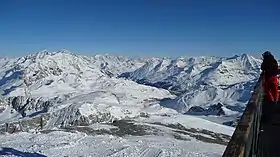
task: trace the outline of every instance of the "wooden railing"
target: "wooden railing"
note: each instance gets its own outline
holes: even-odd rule
[[[238,123],[234,132],[224,152],[223,157],[247,157],[256,155],[257,147],[258,136],[259,132],[260,122],[262,111],[263,94],[262,81],[262,76],[260,76],[260,77],[254,88],[254,90],[250,99],[241,118]]]

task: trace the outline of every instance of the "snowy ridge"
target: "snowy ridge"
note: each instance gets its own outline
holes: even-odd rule
[[[169,100],[167,107],[173,108],[183,113],[188,111],[193,106],[203,106],[207,107],[214,104],[220,103],[233,106],[244,106],[248,100],[251,94],[250,94],[258,77],[259,77],[261,60],[253,58],[253,57],[246,54],[239,55],[228,58],[208,57],[186,58],[181,58],[173,60],[167,59],[160,59],[146,64],[132,73],[124,73],[121,77],[126,77],[141,83],[166,89],[178,94],[180,96],[174,100],[171,105]]]
[[[54,95],[52,96],[70,91],[82,90],[86,89],[88,85],[103,77],[111,76],[112,77],[117,75],[120,71],[125,72],[141,66],[141,63],[134,63],[121,57],[103,56],[98,55],[94,57],[79,56],[68,52],[69,51],[61,51],[54,53],[52,53],[45,51],[8,61],[2,62],[2,70],[1,74],[2,78],[0,85],[3,94],[9,96],[26,95],[26,93],[39,96],[47,94],[47,96]],[[45,93],[43,92],[51,88],[54,93]]]
[[[137,60],[127,59],[126,57],[120,56],[102,55],[96,55],[92,57],[91,56],[91,60],[92,64],[97,65],[99,65],[99,67],[101,70],[108,71],[114,75],[115,76],[119,75],[124,72],[130,72],[135,70],[139,68],[144,65],[144,61],[142,60]]]

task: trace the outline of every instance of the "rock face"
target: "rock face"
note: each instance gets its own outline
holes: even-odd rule
[[[213,105],[211,105],[207,110],[207,112],[218,116],[223,115],[225,115],[225,113],[222,107],[224,106],[220,103],[217,104]]]
[[[40,98],[27,98],[24,96],[17,96],[15,97],[9,97],[6,102],[8,106],[12,107],[15,111],[19,112],[22,116],[23,117],[29,116],[30,117],[36,116],[38,114],[42,113],[47,112],[49,107],[53,106],[54,101],[52,100],[43,100]]]
[[[54,112],[50,114],[50,117],[51,121],[49,123],[47,127],[50,128],[54,126],[59,127],[79,126],[85,126],[96,123],[107,122],[112,122],[114,118],[110,113],[106,112],[97,112],[87,115],[83,115],[79,109],[74,103],[73,105],[69,105],[69,106],[60,110]]]
[[[190,108],[189,111],[185,114],[192,114],[197,115],[195,114],[201,115],[205,114],[206,111],[207,110],[202,107],[198,106],[194,106]]]
[[[186,114],[197,115],[216,115],[218,116],[225,115],[225,112],[222,107],[224,106],[220,103],[216,104],[210,106],[206,109],[202,107],[198,106],[194,106],[189,109],[188,112],[184,113]]]
[[[112,122],[115,118],[108,112],[99,112],[91,114],[86,116],[81,114],[79,108],[74,104],[69,106],[65,108],[59,109],[53,112],[48,112],[49,109],[55,105],[57,105],[61,100],[57,98],[48,100],[45,100],[41,98],[27,98],[23,96],[19,96],[15,97],[10,97],[1,101],[7,106],[11,107],[11,112],[17,112],[21,114],[22,118],[21,120],[16,120],[5,123],[0,124],[0,132],[7,132],[12,133],[20,131],[29,131],[43,129],[50,129],[54,127],[61,127],[59,128],[74,126],[87,126],[91,124],[103,122]],[[5,111],[5,107],[1,106],[1,112]]]

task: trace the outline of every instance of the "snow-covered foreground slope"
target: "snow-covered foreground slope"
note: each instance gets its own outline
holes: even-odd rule
[[[153,116],[149,118],[141,118],[134,121],[118,121],[111,124],[96,124],[88,126],[72,127],[61,130],[46,130],[42,132],[35,133],[19,133],[8,135],[0,135],[0,139],[2,150],[0,148],[0,155],[16,155],[21,154],[27,156],[74,156],[112,156],[125,157],[123,156],[136,157],[140,156],[147,157],[152,157],[187,156],[191,157],[195,156],[206,157],[210,157],[221,156],[229,139],[234,129],[190,116],[178,115],[174,117]],[[202,128],[208,128],[213,131],[210,131]]]
[[[203,157],[217,157],[221,156],[224,147],[220,145],[208,144],[203,142],[195,141],[188,142],[184,141],[174,140],[174,138],[166,137],[164,139],[152,136],[146,136],[142,137],[132,136],[123,138],[108,135],[88,136],[82,133],[53,132],[46,134],[39,134],[21,133],[8,136],[1,136],[0,140],[2,144],[0,150],[0,155],[12,155],[17,156],[20,154],[23,156],[34,156],[38,157],[51,156],[56,157],[67,156],[71,157],[82,156],[103,157],[107,156],[116,157],[168,157],[192,157],[196,156]]]

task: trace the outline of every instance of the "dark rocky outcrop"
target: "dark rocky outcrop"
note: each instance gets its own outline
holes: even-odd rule
[[[185,114],[198,115],[216,115],[218,116],[225,115],[225,113],[222,107],[224,106],[220,103],[212,105],[205,109],[205,108],[198,106],[194,106],[189,109]]]
[[[10,97],[3,101],[6,101],[7,105],[13,108],[18,112],[24,117],[29,116],[36,116],[37,114],[47,112],[49,107],[53,105],[55,103],[54,100],[44,100],[41,98],[29,98],[22,96],[18,96],[14,97]],[[27,112],[32,114],[27,115]]]

